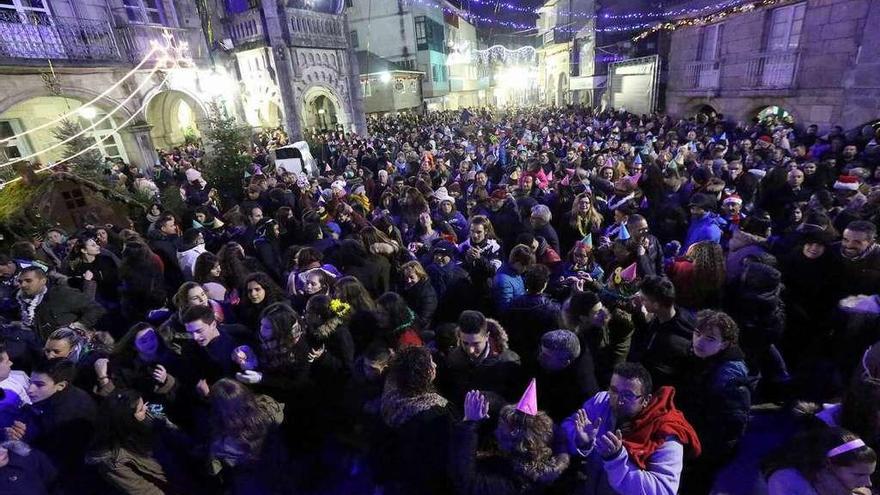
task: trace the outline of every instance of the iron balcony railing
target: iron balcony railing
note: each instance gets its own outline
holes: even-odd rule
[[[794,89],[800,54],[796,51],[784,51],[782,52],[770,52],[758,55],[750,60],[747,67],[747,77],[746,81],[748,88],[758,89],[762,88],[773,89]]]
[[[716,60],[710,61],[702,61],[692,62],[686,65],[684,85],[685,89],[698,90],[715,90],[719,88],[720,84],[720,62]]]
[[[259,9],[251,9],[244,12],[233,14],[226,22],[225,30],[227,37],[231,39],[236,46],[257,41],[265,40],[265,36],[263,24]]]
[[[208,55],[204,38],[200,30],[196,29],[175,28],[162,25],[131,24],[116,28],[119,45],[122,52],[127,56],[129,61],[135,63],[141,61],[149,52],[152,46],[150,42],[155,41],[161,45],[165,44],[165,32],[171,33],[176,43],[187,42],[189,57],[195,60],[203,59]]]
[[[120,61],[121,57],[110,22],[101,20],[86,20],[53,16],[47,13],[33,11],[23,12],[10,9],[0,9],[0,58],[43,59],[87,61]]]

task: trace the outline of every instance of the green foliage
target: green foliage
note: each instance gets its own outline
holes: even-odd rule
[[[84,135],[73,137],[82,131],[80,124],[74,120],[64,118],[53,132],[54,136],[60,142],[73,138],[64,145],[64,151],[62,155],[65,159],[78,154],[75,158],[71,158],[65,162],[75,172],[81,175],[89,177],[100,177],[100,173],[103,162],[103,157],[97,149],[92,149],[82,152],[84,150],[95,144],[94,138]]]
[[[216,101],[209,104],[208,122],[210,127],[205,136],[208,151],[206,159],[207,165],[204,171],[205,178],[209,185],[225,195],[224,200],[233,199],[228,195],[238,195],[242,189],[242,181],[247,167],[252,160],[249,154],[250,128],[237,122],[234,116],[229,115],[225,108]]]

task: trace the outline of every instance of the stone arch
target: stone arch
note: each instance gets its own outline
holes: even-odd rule
[[[158,88],[145,97],[144,114],[144,119],[151,127],[150,133],[154,146],[161,148],[169,148],[184,143],[187,137],[191,135],[199,136],[199,124],[207,119],[207,108],[198,98],[186,91],[179,89],[158,90]]]
[[[7,157],[35,155],[28,160],[44,163],[57,161],[64,156],[65,146],[59,145],[60,139],[55,136],[60,122],[54,123],[62,116],[77,123],[88,138],[93,139],[98,151],[105,157],[118,158],[128,162],[130,157],[138,157],[138,150],[125,141],[120,131],[135,119],[135,114],[126,107],[116,108],[121,103],[107,97],[91,102],[98,93],[81,88],[61,88],[60,95],[53,93],[44,87],[35,88],[12,95],[0,101],[0,119],[11,121],[15,134],[29,132],[16,141],[16,154],[0,153],[0,162],[5,162]]]
[[[323,84],[316,84],[306,87],[302,93],[300,118],[304,129],[308,129],[326,127],[330,128],[337,124],[345,126],[350,125],[350,117],[347,110],[347,99],[336,88]],[[323,115],[317,111],[324,109]]]

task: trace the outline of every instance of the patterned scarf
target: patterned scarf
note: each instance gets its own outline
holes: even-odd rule
[[[41,292],[30,298],[25,296],[23,292],[19,290],[16,297],[21,307],[21,322],[24,327],[32,328],[34,321],[36,308],[42,301],[49,288],[44,287]]]

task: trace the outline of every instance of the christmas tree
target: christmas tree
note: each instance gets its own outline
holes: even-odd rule
[[[211,129],[205,134],[208,147],[208,166],[204,171],[205,178],[211,186],[221,192],[225,203],[233,199],[241,193],[242,189],[244,174],[252,159],[249,154],[250,128],[239,124],[218,102],[209,103],[209,109],[208,122]]]
[[[94,148],[83,151],[95,144],[95,138],[81,133],[82,129],[79,123],[70,119],[63,119],[53,133],[55,138],[62,142],[68,140],[64,146],[63,159],[71,158],[64,163],[76,173],[88,176],[100,176],[103,158],[100,152]]]

